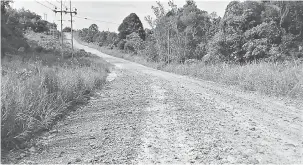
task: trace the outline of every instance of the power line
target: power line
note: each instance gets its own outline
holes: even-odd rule
[[[47,6],[42,3],[41,3],[36,0],[35,0],[36,2],[45,7],[51,10],[54,10],[52,9],[51,8]]]
[[[65,3],[64,1],[62,5],[67,9],[65,10],[68,10],[68,7],[65,5],[66,1],[66,0],[65,1]],[[61,2],[58,0],[55,1],[61,5]]]
[[[63,2],[63,4],[67,9],[68,7],[64,4],[66,4],[66,0]]]
[[[96,21],[104,23],[108,23],[115,24],[119,25],[120,24],[112,22],[99,20],[93,19],[92,19],[85,17],[74,16],[74,17],[88,20]]]
[[[57,6],[50,2],[46,0],[45,0],[47,3],[55,7],[56,9],[57,7]]]

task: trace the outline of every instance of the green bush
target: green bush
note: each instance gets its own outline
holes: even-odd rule
[[[37,46],[36,48],[35,46],[35,51],[39,53],[41,53],[42,52],[44,48],[41,46]]]
[[[123,50],[125,46],[126,41],[124,40],[120,40],[117,45],[118,49]]]

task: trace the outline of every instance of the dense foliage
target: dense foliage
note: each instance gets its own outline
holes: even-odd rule
[[[303,28],[302,24],[303,18],[303,2],[264,2],[250,1],[240,2],[234,1],[229,3],[227,7],[223,18],[217,17],[215,13],[210,14],[197,8],[197,6],[194,1],[188,0],[182,8],[178,8],[171,2],[169,2],[170,9],[166,13],[162,5],[158,1],[157,6],[152,6],[157,20],[152,20],[150,16],[145,18],[150,24],[153,29],[153,36],[157,46],[158,58],[168,62],[176,61],[177,62],[183,62],[188,59],[200,59],[204,57],[214,60],[242,62],[246,62],[254,60],[263,59],[277,60],[294,59],[302,57],[302,53],[299,52],[299,48],[302,43],[302,32]]]
[[[47,32],[52,28],[56,29],[56,25],[41,19],[41,16],[38,15],[28,10],[22,9],[18,10],[10,8],[10,3],[13,1],[8,0],[4,0],[2,1],[1,2],[1,57],[5,56],[5,52],[15,52],[21,47],[25,48],[26,49],[29,47],[23,35],[24,31],[27,29],[31,29],[35,32],[39,33],[43,32]]]
[[[113,32],[104,31],[100,31],[99,32],[98,27],[96,24],[92,24],[89,28],[85,28],[81,30],[78,31],[78,34],[81,39],[82,40],[86,42],[91,43],[91,42],[96,43],[100,46],[109,46],[115,44],[117,44],[118,40],[118,37],[117,33]]]
[[[69,27],[65,27],[65,29],[64,27],[62,31],[65,32],[71,32],[71,28]]]
[[[241,63],[259,60],[275,61],[294,60],[303,57],[302,49],[303,43],[303,2],[297,1],[246,1],[242,2],[234,1],[230,2],[226,8],[225,13],[223,18],[217,16],[216,13],[209,13],[198,8],[196,4],[193,0],[187,0],[184,6],[179,9],[171,0],[169,3],[169,9],[164,9],[163,5],[158,1],[152,8],[155,18],[147,15],[145,19],[149,24],[151,28],[144,30],[139,18],[133,13],[125,18],[119,28],[118,38],[114,40],[107,40],[105,35],[93,35],[89,29],[84,29],[80,32],[87,42],[101,42],[96,38],[101,38],[102,42],[112,43],[120,49],[144,56],[149,60],[157,62],[162,61],[168,63],[174,62],[181,63],[193,59],[209,62],[227,61],[232,62]]]

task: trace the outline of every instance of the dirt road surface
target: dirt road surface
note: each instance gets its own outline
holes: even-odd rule
[[[236,88],[224,86],[214,83],[156,70],[131,62],[104,54],[96,50],[80,44],[75,41],[75,47],[80,48],[97,55],[114,64],[115,68],[109,77],[107,85],[91,99],[88,105],[74,112],[65,120],[61,122],[50,132],[45,134],[38,140],[36,148],[31,148],[30,155],[25,155],[17,161],[21,163],[124,163],[146,164],[177,163],[181,164],[190,163],[247,163],[256,164],[260,163],[303,164],[302,147],[303,143],[302,134],[302,107],[288,104],[283,101],[253,93],[244,92]]]

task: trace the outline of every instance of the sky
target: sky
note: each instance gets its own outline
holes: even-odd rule
[[[100,31],[113,31],[117,32],[120,24],[122,23],[123,19],[131,13],[136,13],[140,19],[143,24],[144,28],[150,28],[146,21],[145,22],[144,17],[148,15],[154,17],[153,10],[152,12],[151,6],[156,4],[156,0],[153,1],[149,0],[134,1],[128,0],[114,0],[110,1],[98,0],[71,0],[72,8],[77,8],[77,17],[72,17],[75,21],[73,25],[73,29],[78,29],[87,28],[94,23],[98,25]],[[23,8],[27,10],[27,9],[40,15],[43,20],[46,13],[46,20],[50,22],[55,22],[58,26],[58,30],[60,30],[60,13],[55,14],[51,9],[55,9],[55,5],[59,11],[60,7],[60,0],[14,0],[14,2],[11,6],[14,8],[19,9]],[[195,2],[199,8],[208,12],[216,12],[218,16],[223,16],[225,11],[226,7],[230,1],[218,1],[210,0],[206,1],[196,0]],[[70,14],[63,14],[63,27],[68,26],[70,27]],[[182,7],[185,3],[185,0],[174,0],[174,2],[178,7]],[[167,11],[168,9],[168,0],[159,0],[164,6]],[[62,0],[65,7],[70,7],[70,0]],[[82,19],[84,18],[93,19],[93,20]]]

